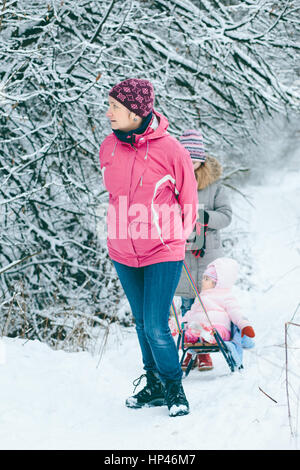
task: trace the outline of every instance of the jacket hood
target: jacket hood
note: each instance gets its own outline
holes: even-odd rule
[[[211,156],[207,156],[204,164],[202,164],[200,168],[196,170],[195,174],[198,184],[198,190],[204,189],[211,184],[220,179],[223,170],[222,166],[216,158]]]
[[[138,143],[141,139],[145,140],[158,138],[162,136],[168,134],[167,129],[169,125],[167,118],[158,112],[154,110],[153,111],[153,117],[152,121],[148,127],[144,134],[138,135],[136,137],[136,143]]]
[[[225,288],[229,289],[232,288],[237,279],[239,267],[237,262],[233,258],[223,257],[222,258],[218,258],[209,264],[207,267],[214,266],[217,274],[217,279],[216,288]]]

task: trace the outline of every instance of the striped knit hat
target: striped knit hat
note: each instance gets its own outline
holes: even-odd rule
[[[216,269],[214,265],[213,264],[209,264],[205,271],[204,270],[203,276],[207,276],[211,278],[215,281],[217,281],[218,280],[217,275]]]
[[[148,116],[153,109],[154,99],[154,91],[152,83],[147,80],[142,79],[130,78],[132,79],[127,79],[117,84],[109,91],[109,95],[118,101],[122,104],[129,110],[133,112],[140,117],[144,117]]]
[[[183,134],[179,139],[180,142],[190,153],[192,160],[196,160],[200,162],[205,162],[206,156],[204,150],[203,140],[202,133],[196,130],[186,130]]]

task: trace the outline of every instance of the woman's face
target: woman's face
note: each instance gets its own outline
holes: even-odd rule
[[[109,107],[106,113],[106,115],[110,121],[112,130],[120,130],[126,132],[128,132],[138,127],[142,118],[140,118],[133,113],[129,111],[126,107],[113,98],[109,96]]]

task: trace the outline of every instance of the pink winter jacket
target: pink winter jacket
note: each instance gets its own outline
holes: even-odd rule
[[[238,272],[238,264],[234,259],[224,257],[217,259],[207,266],[214,265],[217,273],[217,282],[215,288],[202,291],[200,296],[206,310],[209,318],[213,326],[223,326],[230,332],[232,321],[241,330],[246,326],[250,325],[249,320],[243,316],[239,305],[231,290],[236,280]],[[190,310],[183,316],[183,321],[187,323],[189,328],[197,328],[198,324],[210,325],[206,315],[197,297]]]
[[[100,163],[104,184],[109,193],[109,205],[107,213],[107,243],[110,258],[127,266],[140,267],[159,262],[184,260],[185,254],[185,243],[196,222],[198,205],[197,185],[190,156],[187,150],[173,137],[167,132],[168,120],[163,116],[154,110],[154,119],[143,135],[136,134],[134,146],[121,141],[112,133],[104,139],[100,149]]]

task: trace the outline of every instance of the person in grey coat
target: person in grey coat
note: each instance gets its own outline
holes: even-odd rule
[[[179,139],[182,145],[189,150],[193,162],[195,174],[198,184],[199,216],[196,225],[196,229],[188,241],[187,246],[185,261],[199,291],[201,290],[201,283],[203,274],[208,264],[220,257],[224,256],[223,248],[221,243],[220,230],[226,227],[231,223],[232,215],[232,211],[226,189],[220,182],[220,178],[222,174],[222,166],[216,158],[205,154],[202,135],[198,130],[187,130]],[[181,296],[181,315],[183,316],[190,308],[195,299],[195,294],[184,271],[182,271],[181,277],[175,295]]]

